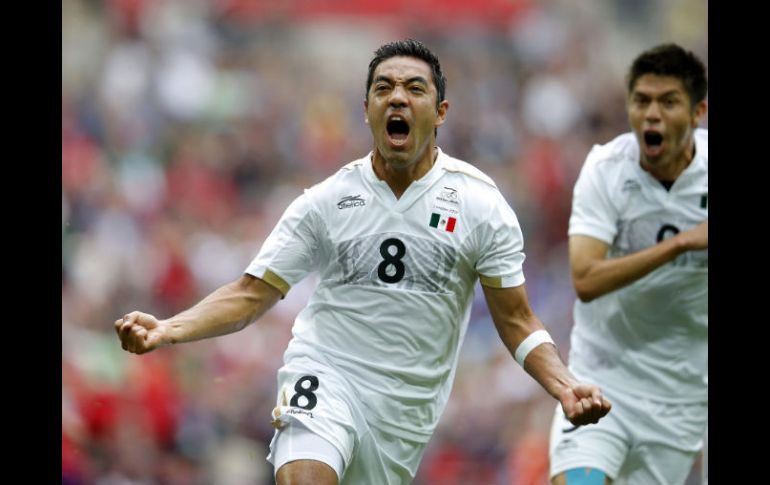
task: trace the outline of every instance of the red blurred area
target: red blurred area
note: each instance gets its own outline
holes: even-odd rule
[[[531,5],[532,0],[393,0],[385,2],[374,0],[219,0],[215,3],[223,15],[239,22],[254,22],[278,17],[289,18],[293,21],[315,21],[321,16],[354,17],[416,21],[423,23],[449,23],[475,21],[482,22],[489,26],[502,26],[508,24]]]

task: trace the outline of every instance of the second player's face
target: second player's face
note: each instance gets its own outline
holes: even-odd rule
[[[432,146],[435,142],[434,129],[444,123],[448,104],[445,100],[437,108],[436,103],[438,94],[432,76],[432,71],[428,63],[417,58],[398,56],[384,60],[376,67],[365,105],[367,122],[373,134],[375,147],[382,157],[390,163],[404,167],[411,165],[426,156],[432,156]]]
[[[653,166],[663,166],[674,162],[683,157],[688,157],[687,152],[692,145],[693,132],[705,112],[705,101],[693,107],[680,79],[670,76],[662,76],[651,74],[646,74],[638,78],[628,100],[628,111],[629,121],[639,143],[642,161]]]

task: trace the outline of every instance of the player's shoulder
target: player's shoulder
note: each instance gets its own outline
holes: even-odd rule
[[[315,199],[339,193],[341,187],[347,186],[353,189],[357,186],[360,186],[362,178],[360,173],[365,167],[367,160],[367,156],[347,163],[346,163],[334,173],[306,190],[305,193]]]
[[[708,156],[708,129],[702,128],[697,128],[694,132],[694,136],[696,147],[696,154],[702,155],[705,159],[707,164]]]
[[[620,170],[630,162],[633,163],[638,159],[639,153],[639,146],[635,136],[631,131],[617,136],[609,142],[602,144],[595,144],[588,153],[585,164],[588,168],[606,170]]]
[[[476,167],[465,161],[455,158],[444,153],[440,152],[442,159],[441,169],[449,176],[457,179],[469,185],[474,185],[480,188],[497,191],[497,187],[493,179]]]
[[[369,160],[370,155],[354,160],[343,165],[334,175],[344,175],[353,173],[359,170],[364,169],[365,165]]]

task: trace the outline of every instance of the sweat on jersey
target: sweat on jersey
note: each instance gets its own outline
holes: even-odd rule
[[[588,303],[576,301],[569,359],[570,367],[578,377],[618,391],[668,402],[707,402],[708,370],[708,249],[686,252],[624,288],[613,291]],[[690,229],[708,219],[708,130],[696,129],[694,134],[696,150],[693,160],[668,190],[656,179],[640,167],[639,146],[633,133],[623,134],[605,145],[595,146],[589,153],[575,185],[569,235],[586,235],[610,244],[608,258],[631,254],[652,246],[676,233]]]
[[[320,280],[307,306],[298,314],[284,359],[288,363],[294,356],[311,355],[336,368],[358,392],[371,424],[389,432],[413,440],[428,441],[444,408],[452,386],[461,344],[467,327],[476,279],[491,287],[513,287],[523,284],[523,238],[517,218],[491,179],[476,168],[439,151],[436,162],[427,174],[411,184],[399,199],[373,171],[371,155],[349,163],[332,176],[309,189],[292,202],[245,272],[260,278],[278,288],[284,294],[314,269],[319,271]]]

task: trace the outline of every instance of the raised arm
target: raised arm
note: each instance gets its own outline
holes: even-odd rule
[[[578,296],[582,301],[587,302],[630,284],[687,251],[708,248],[708,220],[694,228],[680,233],[643,250],[622,257],[606,259],[608,244],[591,236],[575,235],[569,237],[569,257],[573,284]]]
[[[159,320],[153,315],[137,311],[132,312],[115,321],[114,326],[124,350],[138,354],[142,354],[166,345],[198,340],[227,334],[239,331],[258,318],[274,305],[282,296],[278,290],[260,279],[245,273],[237,280],[217,289],[194,306],[166,320]]]
[[[560,402],[567,418],[575,425],[594,423],[609,412],[611,405],[597,386],[578,382],[562,361],[554,344],[550,343],[541,343],[532,349],[524,358],[523,367],[548,393]],[[533,332],[545,329],[530,307],[524,285],[506,288],[493,288],[482,285],[486,300],[499,335],[510,352],[515,356],[521,345]]]

